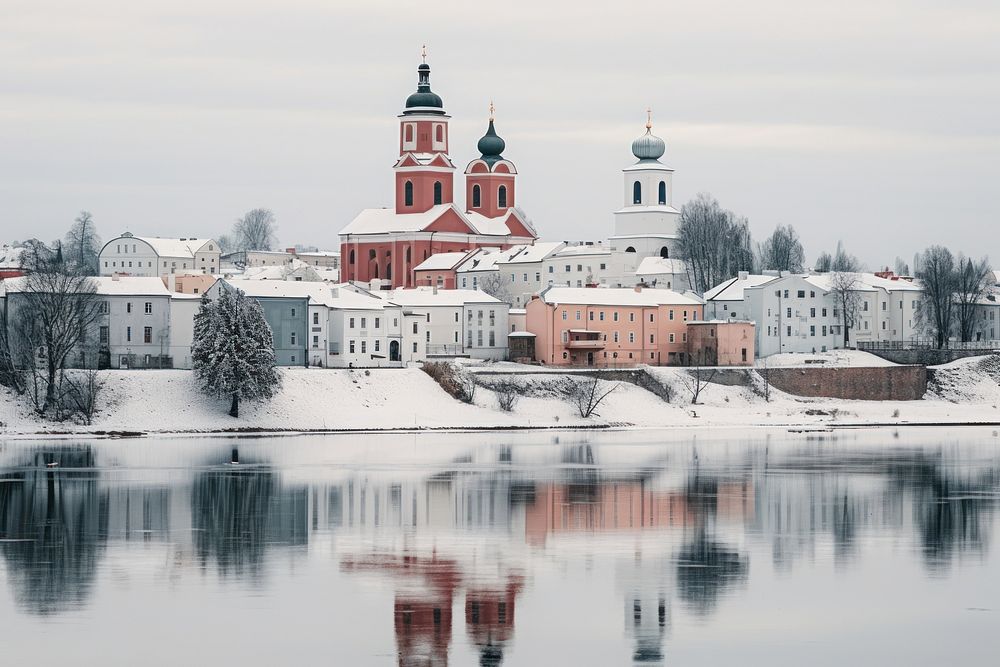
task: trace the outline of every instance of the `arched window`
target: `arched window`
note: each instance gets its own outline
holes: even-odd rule
[[[369,252],[369,261],[373,261],[377,258],[377,254],[376,250],[372,249]]]
[[[405,260],[406,264],[410,264],[411,262],[411,247],[407,245],[405,253]]]
[[[474,184],[472,192],[472,208],[479,208],[481,205],[481,189],[479,184]]]
[[[634,247],[630,246],[626,248],[625,252],[628,253],[635,253],[636,251],[636,249]]]
[[[443,127],[442,125],[438,125],[437,127],[436,125],[436,141],[439,142],[443,142]]]
[[[408,124],[405,127],[405,142],[409,143],[413,141],[413,126]]]
[[[498,208],[507,208],[507,190],[505,185],[500,185],[498,191]]]
[[[354,249],[352,249],[349,254],[349,263],[352,265],[356,264],[355,263],[355,253]]]
[[[406,181],[404,185],[404,206],[413,206],[413,185],[411,181]]]
[[[442,204],[442,185],[440,181],[435,181],[433,188],[433,197],[434,205],[438,205]]]
[[[639,181],[635,181],[633,185],[633,204],[641,204],[641,185]]]
[[[663,246],[660,250],[660,257],[663,258],[669,258],[669,249],[667,246]]]
[[[658,188],[658,203],[661,205],[665,205],[667,202],[667,193],[665,181],[660,181]]]

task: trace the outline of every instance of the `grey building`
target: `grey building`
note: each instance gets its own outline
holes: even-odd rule
[[[307,348],[309,296],[287,296],[283,290],[283,281],[253,280],[233,280],[219,279],[206,293],[209,299],[216,299],[220,289],[239,289],[256,300],[261,307],[266,321],[272,331],[276,366],[308,366]]]

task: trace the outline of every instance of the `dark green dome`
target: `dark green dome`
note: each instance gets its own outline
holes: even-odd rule
[[[481,158],[491,166],[498,161],[503,159],[502,153],[505,148],[505,143],[503,139],[496,134],[493,119],[490,119],[488,129],[486,133],[478,142],[477,147],[481,154]]]
[[[423,113],[444,114],[442,98],[431,91],[429,80],[430,72],[430,66],[423,62],[418,68],[418,90],[406,99],[404,115]]]

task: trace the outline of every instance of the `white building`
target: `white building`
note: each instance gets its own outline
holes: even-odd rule
[[[684,262],[677,259],[670,259],[657,256],[648,256],[641,259],[634,275],[634,284],[644,284],[653,288],[681,291],[689,290],[689,282]],[[625,283],[620,286],[633,286]]]
[[[589,285],[608,285],[608,277],[610,272],[611,252],[602,242],[568,245],[549,255],[543,261],[543,278],[546,282],[546,286],[565,287],[585,287]]]
[[[705,320],[749,320],[753,319],[749,313],[745,299],[745,289],[763,285],[777,278],[777,275],[761,274],[751,274],[742,270],[736,277],[719,284],[704,293],[705,307],[704,314]]]
[[[509,278],[512,297],[512,307],[522,307],[536,294],[551,283],[547,282],[543,261],[565,246],[560,242],[540,242],[533,245],[516,245],[506,250],[484,249],[465,260],[456,270],[456,286],[462,289],[478,289],[480,279],[488,273],[497,272],[503,273]]]
[[[305,340],[306,360],[310,367],[401,367],[426,359],[424,316],[411,313],[402,307],[365,291],[342,284],[331,285],[323,282],[269,281],[230,279],[225,283],[257,299],[302,299],[307,305],[307,331]]]
[[[820,352],[844,347],[844,321],[841,304],[833,286],[833,274],[795,274],[778,277],[758,277],[759,283],[748,277],[727,288],[727,282],[705,294],[714,298],[717,317],[719,305],[729,306],[726,300],[716,298],[730,290],[743,290],[744,304],[739,319],[750,319],[756,323],[757,354],[762,357],[781,352]],[[866,273],[853,274],[855,281],[853,287],[858,305],[853,324],[848,332],[848,345],[852,347],[865,342],[905,342],[922,338],[916,314],[921,292],[919,285],[909,280],[894,279]]]
[[[157,277],[180,273],[194,273],[215,274],[219,271],[221,254],[217,242],[211,239],[185,238],[174,239],[150,237],[138,237],[127,232],[109,241],[102,248],[99,255],[99,271],[102,276],[114,275],[144,277]]]
[[[508,350],[507,342],[509,305],[481,291],[464,289],[440,290],[434,287],[418,287],[409,289],[383,290],[373,293],[381,298],[423,318],[423,328],[427,357],[441,357],[464,356],[481,359],[501,360],[506,358]]]
[[[335,269],[339,270],[340,262],[340,251],[301,250],[294,248],[290,248],[284,251],[273,251],[253,250],[233,254],[243,254],[242,263],[246,268],[290,265],[297,261],[316,268]]]

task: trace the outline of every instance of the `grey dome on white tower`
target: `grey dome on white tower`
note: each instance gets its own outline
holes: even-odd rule
[[[632,144],[632,153],[639,161],[648,160],[658,160],[665,154],[665,141],[659,137],[652,134],[651,111],[647,111],[647,116],[646,130],[645,134],[634,140]]]

